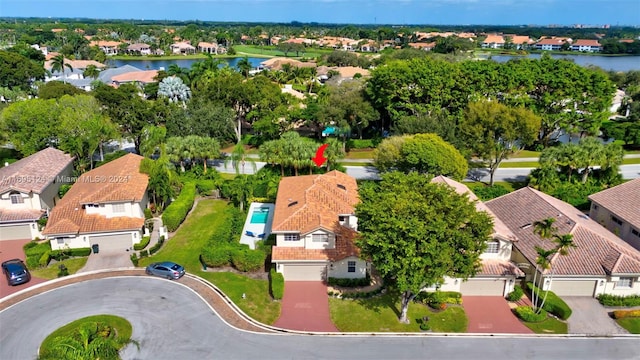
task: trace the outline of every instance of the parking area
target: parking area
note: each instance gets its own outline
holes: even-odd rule
[[[607,310],[594,298],[586,296],[563,296],[562,298],[572,310],[572,314],[567,321],[568,327],[568,332],[572,334],[603,335],[628,334],[626,330],[620,327],[608,314]]]
[[[103,250],[101,247],[98,253],[92,253],[89,257],[84,267],[77,272],[84,272],[109,269],[126,268],[133,267],[133,265],[130,258],[131,252],[124,250]]]
[[[25,257],[23,249],[24,244],[25,244],[31,240],[26,239],[24,240],[6,240],[0,241],[0,262],[3,262],[7,260],[18,258],[24,261]],[[15,286],[9,286],[3,273],[0,278],[0,298],[4,297],[29,287],[46,281],[47,280],[34,277],[27,283]]]
[[[319,281],[286,281],[280,317],[274,325],[281,328],[305,331],[332,332],[338,331],[334,324],[332,323],[329,311],[329,305],[326,285]]]
[[[486,333],[523,334],[534,333],[528,328],[522,324],[512,312],[505,298],[498,296],[462,296],[463,306],[468,319],[468,325],[467,332],[472,333]]]

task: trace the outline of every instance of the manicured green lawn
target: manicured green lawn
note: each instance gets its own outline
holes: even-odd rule
[[[125,341],[130,339],[132,334],[132,325],[125,319],[117,316],[109,315],[96,315],[79,319],[68,324],[54,331],[43,341],[40,349],[40,353],[48,353],[50,347],[54,345],[54,339],[57,337],[62,337],[73,336],[79,329],[85,325],[95,323],[103,323],[111,328],[115,329],[117,336]]]
[[[232,273],[220,272],[216,273],[203,271],[199,258],[200,252],[214,232],[215,228],[227,220],[223,212],[228,205],[224,200],[201,200],[194,210],[176,232],[173,237],[169,239],[158,253],[148,258],[140,259],[139,267],[144,267],[153,262],[168,260],[183,265],[188,272],[206,279],[216,285],[223,291],[248,315],[261,322],[271,324],[277,319],[280,313],[280,303],[272,300],[268,290],[268,281],[251,279],[244,276]],[[246,294],[246,299],[242,299],[242,293]]]
[[[502,168],[535,168],[539,166],[539,162],[535,161],[536,162],[502,162],[499,167]]]
[[[399,297],[384,294],[380,296],[369,299],[345,300],[334,298],[329,299],[331,318],[338,329],[345,332],[420,332],[419,320],[426,316],[430,317],[429,324],[433,332],[466,332],[468,321],[462,307],[452,306],[443,311],[435,313],[424,305],[412,303],[409,307],[408,316],[410,323],[405,325],[397,320],[400,309]]]
[[[373,159],[373,150],[352,150],[346,154],[346,159]]]
[[[622,164],[625,165],[640,164],[640,158],[626,158],[624,159]]]
[[[564,322],[551,317],[549,317],[544,321],[537,323],[533,323],[523,322],[523,324],[536,333],[541,334],[567,334],[568,330],[567,323]]]
[[[238,54],[245,55],[253,57],[266,57],[285,56],[284,52],[278,50],[273,46],[243,45],[234,45],[233,47]],[[311,58],[315,58],[330,53],[334,50],[309,49],[305,52],[299,52],[300,57]],[[291,58],[296,58],[296,52],[290,52],[286,55]]]
[[[541,153],[536,151],[524,150],[522,150],[512,156],[512,158],[537,158],[539,157]]]
[[[63,263],[67,269],[69,274],[74,274],[86,264],[88,257],[82,257],[78,258],[75,258],[63,260],[63,261],[51,264],[45,268],[37,269],[31,271],[32,276],[45,279],[54,279],[58,277],[59,267]]]
[[[630,317],[628,318],[616,319],[616,321],[620,326],[624,328],[632,334],[640,334],[640,318],[638,317]]]

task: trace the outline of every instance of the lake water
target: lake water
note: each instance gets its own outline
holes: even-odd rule
[[[127,60],[116,60],[112,59],[107,61],[107,64],[112,67],[119,67],[125,65],[130,65],[143,70],[158,70],[162,69],[167,70],[171,64],[176,64],[182,68],[190,68],[193,63],[204,60],[203,59],[165,60],[161,59]],[[243,58],[222,58],[221,60],[225,61],[230,67],[236,67],[237,63]],[[261,58],[253,58],[249,57],[248,59],[254,68],[267,59]]]
[[[609,56],[587,55],[574,55],[552,54],[551,57],[556,58],[573,60],[577,65],[585,66],[594,65],[606,70],[620,71],[624,72],[632,70],[640,70],[640,56]],[[495,61],[500,62],[505,62],[512,59],[525,57],[524,56],[506,55],[492,55],[490,58]],[[527,58],[539,59],[542,54],[528,54]]]

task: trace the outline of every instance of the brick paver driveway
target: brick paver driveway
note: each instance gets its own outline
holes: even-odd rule
[[[572,314],[567,321],[568,325],[568,333],[573,334],[602,335],[629,334],[626,330],[622,328],[608,315],[607,310],[594,298],[581,296],[571,297],[563,296],[562,298],[572,310]]]
[[[276,321],[274,325],[281,328],[306,331],[331,332],[337,331],[337,329],[330,319],[327,291],[327,287],[322,282],[302,281],[290,281],[285,283],[284,298],[283,296],[280,318]]]
[[[464,310],[468,318],[468,327],[467,332],[472,333],[533,333],[530,329],[523,325],[512,312],[504,298],[499,296],[462,296]]]
[[[31,240],[26,239],[24,240],[10,240],[0,241],[0,262],[4,262],[4,261],[17,258],[25,261],[26,259],[23,249],[24,244],[25,244]],[[3,273],[0,272],[0,298],[4,297],[31,286],[47,281],[46,279],[41,279],[32,276],[31,282],[15,286],[9,286]]]

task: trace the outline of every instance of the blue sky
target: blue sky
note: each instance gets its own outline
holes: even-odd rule
[[[539,25],[560,24],[564,25],[581,24],[640,25],[640,0],[0,0],[0,16],[37,17],[72,17],[160,20],[190,20],[268,22],[289,22],[293,21],[308,22],[369,24],[487,24],[508,25],[531,24]]]

